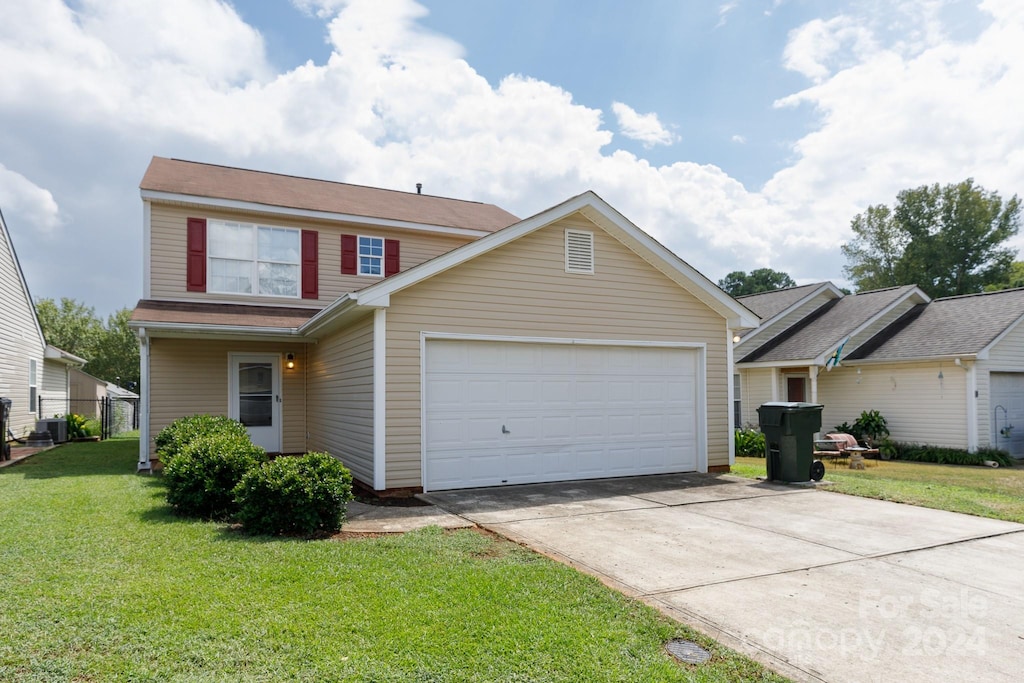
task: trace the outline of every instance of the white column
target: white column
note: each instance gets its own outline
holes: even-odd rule
[[[727,388],[728,422],[728,460],[730,467],[735,464],[735,437],[734,437],[736,426],[734,416],[734,407],[735,403],[734,388],[734,377],[736,370],[734,365],[733,338],[733,331],[727,328],[726,333],[727,365]]]

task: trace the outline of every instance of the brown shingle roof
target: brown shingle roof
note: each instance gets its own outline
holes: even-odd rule
[[[143,190],[239,201],[306,210],[327,212],[493,232],[519,221],[517,217],[496,205],[264,172],[154,156],[139,186]]]
[[[1024,288],[989,293],[968,295],[933,300],[903,325],[895,325],[888,329],[869,343],[865,353],[851,354],[850,359],[891,360],[974,354],[980,352],[1011,325],[1024,316]]]
[[[140,300],[132,314],[132,321],[139,323],[170,323],[194,325],[216,325],[238,327],[296,328],[317,313],[319,309],[203,303],[199,302],[178,302],[147,300]]]

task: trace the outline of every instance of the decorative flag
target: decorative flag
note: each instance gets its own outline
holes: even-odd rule
[[[841,356],[844,346],[849,340],[849,336],[842,340],[835,351],[826,361],[825,365],[826,371],[830,372],[832,368],[840,365]]]

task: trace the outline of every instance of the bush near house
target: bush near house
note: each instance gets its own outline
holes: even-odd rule
[[[233,491],[248,471],[259,466],[266,458],[265,451],[251,442],[247,435],[241,437],[230,430],[219,433],[200,436],[179,446],[179,450],[165,466],[162,476],[167,487],[166,499],[178,515],[225,521],[232,518],[237,511]]]
[[[249,440],[248,434],[244,426],[239,422],[224,416],[217,416],[206,414],[196,414],[177,419],[160,431],[154,439],[158,458],[166,465],[190,442],[202,436],[217,435],[232,435],[242,439]]]
[[[1006,451],[989,448],[979,449],[973,453],[963,449],[951,448],[910,443],[901,443],[893,442],[896,458],[907,461],[962,465],[983,465],[985,460],[997,462],[1001,467],[1010,467],[1014,466],[1014,461]]]
[[[273,535],[288,534],[311,535],[318,532],[335,532],[340,530],[345,517],[347,503],[352,499],[352,477],[350,471],[328,453],[311,452],[299,457],[281,457],[248,470],[235,489],[235,498],[238,508],[238,519],[248,533]]]
[[[763,433],[756,429],[752,428],[744,428],[742,429],[736,429],[734,433],[735,451],[735,456],[761,457],[765,457],[765,437]]]

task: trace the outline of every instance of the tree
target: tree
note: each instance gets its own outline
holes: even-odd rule
[[[1005,203],[996,192],[989,192],[969,179],[957,184],[924,186],[899,192],[894,209],[884,205],[872,206],[851,221],[854,239],[840,247],[848,262],[843,270],[860,291],[917,283],[932,298],[978,292],[995,283],[1009,281],[1015,251],[1003,245],[1019,231],[1021,204],[1016,194]]]
[[[39,321],[47,343],[88,360],[92,358],[104,333],[102,321],[96,317],[94,309],[71,298],[62,298],[59,306],[51,299],[42,299],[36,305]]]
[[[718,282],[718,286],[733,297],[771,291],[796,286],[796,284],[788,274],[767,268],[762,268],[751,271],[748,275],[745,271],[734,271]]]
[[[47,343],[84,358],[88,361],[82,370],[98,378],[128,388],[138,388],[140,379],[140,361],[137,337],[128,326],[131,314],[130,309],[124,308],[109,316],[106,325],[95,315],[94,309],[73,299],[62,298],[59,306],[51,299],[41,299],[36,305],[39,320]]]
[[[987,292],[1024,287],[1024,262],[1020,261],[1014,261],[1011,265],[1007,279],[1001,282],[988,284],[984,287]]]
[[[128,325],[131,318],[131,309],[123,308],[108,317],[101,343],[85,368],[86,372],[107,381],[113,382],[128,389],[137,390],[140,380],[140,355],[138,338]]]

